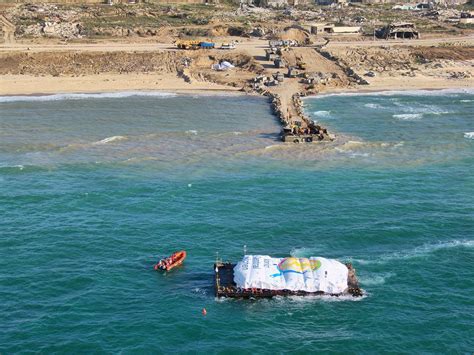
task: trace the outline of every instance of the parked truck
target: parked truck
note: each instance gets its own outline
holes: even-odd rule
[[[177,40],[175,43],[177,47],[177,48],[186,50],[193,49],[198,49],[201,41],[195,40]]]
[[[188,50],[205,49],[211,49],[215,48],[215,43],[211,42],[195,40],[179,40],[175,42],[176,46],[180,49]]]
[[[211,42],[200,42],[199,45],[200,48],[203,49],[211,49],[215,48],[215,43]]]

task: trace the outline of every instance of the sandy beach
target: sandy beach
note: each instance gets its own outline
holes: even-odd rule
[[[149,74],[100,74],[98,75],[86,75],[77,77],[63,76],[58,77],[21,75],[5,75],[1,77],[0,95],[28,95],[62,93],[83,93],[128,91],[147,90],[199,94],[205,95],[218,93],[235,94],[242,93],[239,88],[208,82],[195,81],[188,83],[175,75]],[[440,89],[457,88],[474,88],[474,79],[458,80],[445,80],[437,78],[422,78],[390,77],[388,78],[374,78],[369,85],[338,88],[328,88],[320,93],[331,92],[354,92],[400,90]]]
[[[188,83],[175,75],[133,74],[100,74],[98,75],[86,75],[77,77],[63,76],[58,77],[44,76],[16,75],[5,75],[1,77],[0,95],[28,95],[62,93],[85,93],[108,92],[145,90],[162,91],[178,93],[207,94],[223,93],[232,94],[237,94],[240,89],[208,82],[196,82]]]

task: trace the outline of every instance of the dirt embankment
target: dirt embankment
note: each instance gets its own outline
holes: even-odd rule
[[[426,72],[426,75],[431,70],[431,74],[435,74],[432,69],[447,69],[451,67],[457,67],[469,73],[472,69],[470,64],[465,62],[474,59],[474,47],[463,46],[451,47],[425,47],[391,46],[383,46],[379,47],[341,48],[331,48],[330,53],[341,62],[344,66],[349,67],[362,74],[367,71],[371,71],[377,73],[383,73],[390,76],[396,76],[403,72],[409,72],[413,74]]]
[[[415,57],[420,58],[427,60],[450,60],[457,61],[474,60],[474,47],[462,46],[457,47],[453,46],[451,47],[438,47],[416,48],[412,53]]]
[[[39,75],[86,75],[108,73],[165,73],[176,72],[178,67],[181,63],[183,55],[178,52],[61,52],[40,52],[38,53],[18,53],[0,54],[0,75],[12,74]]]
[[[16,52],[0,54],[0,75],[38,76],[47,77],[67,77],[96,76],[108,74],[129,74],[178,75],[188,82],[195,81],[205,83],[214,83],[237,88],[243,88],[249,80],[262,70],[262,66],[251,56],[243,52],[234,51],[230,52],[212,50],[210,51],[174,51],[152,52],[82,52],[76,51],[54,52],[38,52],[24,53]],[[226,71],[216,71],[211,69],[212,65],[221,61],[228,61],[236,67],[232,70]]]

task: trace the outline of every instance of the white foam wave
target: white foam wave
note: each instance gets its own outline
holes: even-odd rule
[[[313,115],[318,116],[316,117],[326,118],[330,117],[330,111],[326,111],[322,110],[321,111],[317,111],[313,112]]]
[[[198,133],[198,131],[196,130],[188,130],[184,133],[188,134],[197,135]]]
[[[16,165],[0,165],[0,168],[11,169],[17,169],[22,170],[26,167],[23,165],[20,164]]]
[[[351,152],[349,155],[350,158],[364,157],[368,157],[371,155],[368,153],[361,153]]]
[[[464,134],[464,138],[470,139],[474,139],[474,132],[465,132]]]
[[[366,103],[368,104],[364,104],[364,107],[375,109],[382,109],[383,107],[382,105],[374,103]]]
[[[293,302],[304,303],[313,302],[318,301],[318,302],[322,301],[329,302],[339,302],[343,301],[345,302],[349,301],[356,302],[361,301],[367,297],[367,293],[363,290],[363,295],[359,297],[354,297],[350,295],[333,296],[329,295],[309,296],[299,296],[275,297],[274,299],[277,301],[285,301],[289,300]]]
[[[353,258],[354,262],[366,265],[369,264],[381,264],[393,261],[411,259],[415,258],[424,257],[432,253],[440,250],[456,248],[462,247],[466,248],[470,248],[474,247],[474,240],[454,240],[452,241],[444,242],[433,244],[425,244],[408,251],[400,252],[384,255],[377,259],[368,260],[360,259],[354,259]]]
[[[150,91],[128,91],[124,92],[95,93],[81,93],[59,94],[27,96],[0,96],[0,103],[17,102],[45,102],[50,101],[71,100],[94,99],[108,99],[123,98],[135,96],[146,97],[152,97],[161,98],[176,97],[178,94],[164,92]]]
[[[474,100],[470,99],[464,99],[459,101],[465,103],[474,102]]]
[[[283,147],[280,145],[269,145],[271,146],[267,146],[264,148],[265,150],[278,149]]]
[[[207,295],[208,293],[206,289],[198,287],[194,287],[196,288],[192,289],[192,292],[196,294],[203,295]]]
[[[421,119],[423,116],[423,114],[421,113],[413,113],[409,114],[395,114],[391,117],[401,120],[406,121],[413,121]]]
[[[299,247],[301,248],[294,248],[290,251],[290,255],[293,257],[310,257],[321,253],[321,250],[317,250],[313,248]]]
[[[385,284],[386,280],[396,275],[397,274],[391,273],[386,273],[384,274],[379,274],[371,276],[361,277],[359,277],[359,281],[361,285],[365,286],[369,286],[380,285]]]
[[[119,141],[125,140],[128,139],[124,136],[112,136],[103,139],[99,141],[94,143],[95,144],[105,144],[114,142]]]
[[[461,94],[474,94],[474,89],[467,88],[457,89],[452,89],[430,90],[402,90],[404,91],[396,90],[389,91],[369,92],[355,92],[333,93],[323,94],[315,96],[309,96],[306,98],[314,99],[318,99],[333,96],[391,96],[395,95],[402,96],[441,96]]]

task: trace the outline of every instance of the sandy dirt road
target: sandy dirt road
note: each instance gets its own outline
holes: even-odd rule
[[[37,52],[40,51],[97,51],[101,52],[108,51],[157,51],[176,50],[173,44],[169,43],[143,42],[137,42],[115,41],[105,40],[94,43],[30,43],[26,42],[6,43],[0,45],[0,52],[27,51]],[[474,45],[474,35],[469,36],[447,37],[433,39],[405,40],[374,40],[352,40],[350,41],[340,40],[336,37],[332,37],[328,47],[345,47],[349,46],[354,47],[387,46],[430,46],[442,43],[463,43],[467,45]],[[238,46],[239,49],[248,51],[252,55],[258,55],[268,44],[268,40],[254,39],[242,39]],[[224,38],[215,41],[218,45],[223,42],[228,42],[230,38]],[[325,42],[324,38],[318,38],[316,44],[316,46]]]

